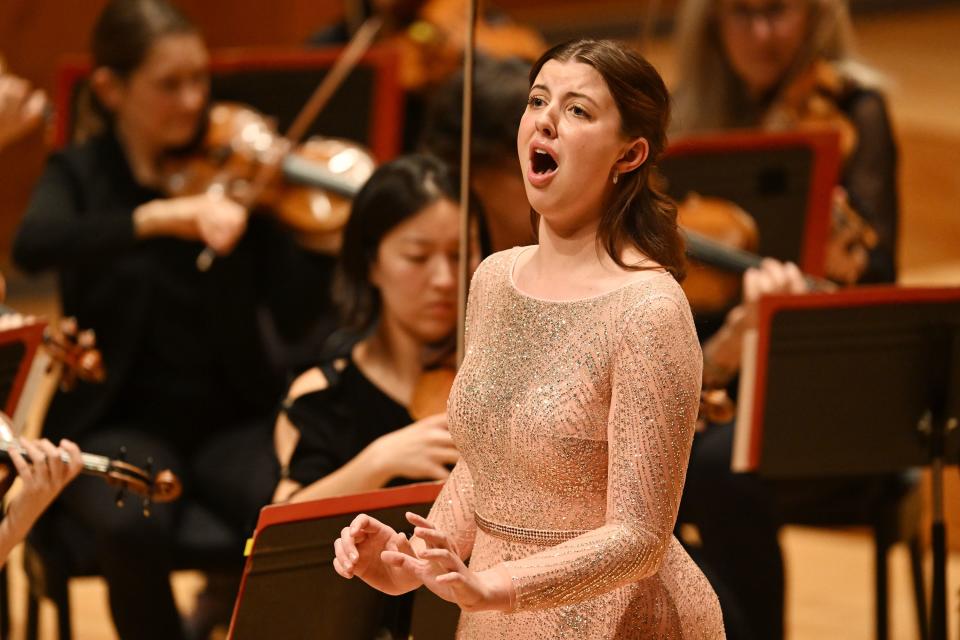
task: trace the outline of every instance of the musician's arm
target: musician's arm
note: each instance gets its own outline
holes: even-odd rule
[[[865,91],[857,96],[850,108],[849,115],[858,133],[858,143],[846,166],[842,180],[853,206],[878,233],[878,244],[869,254],[866,270],[859,281],[863,283],[895,282],[896,278],[896,252],[898,231],[899,203],[897,180],[898,151],[884,98],[876,91]]]
[[[28,463],[15,447],[9,448],[9,456],[22,482],[21,490],[10,503],[3,519],[0,523],[0,567],[5,562],[12,548],[25,538],[26,534],[42,513],[62,490],[81,471],[82,463],[80,451],[74,443],[64,440],[56,448],[47,439],[35,442],[25,440],[21,443],[32,463]],[[68,463],[62,459],[64,453],[69,459]]]

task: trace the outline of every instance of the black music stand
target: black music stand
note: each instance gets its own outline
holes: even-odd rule
[[[268,506],[262,510],[251,545],[235,607],[229,635],[230,640],[248,640],[271,638],[325,640],[368,640],[376,638],[413,638],[417,640],[448,640],[453,638],[460,612],[459,607],[440,599],[423,587],[412,594],[394,598],[379,593],[358,579],[346,580],[337,575],[332,566],[334,541],[359,512],[366,513],[409,535],[413,528],[404,518],[406,510],[426,515],[440,490],[440,483],[424,483],[367,493],[294,504]]]
[[[756,345],[745,344],[740,402],[741,409],[735,432],[733,469],[752,470],[769,477],[823,476],[891,472],[923,466],[931,467],[933,516],[932,533],[934,565],[930,633],[932,640],[946,639],[946,545],[942,483],[944,465],[958,463],[960,452],[960,288],[920,289],[880,287],[851,290],[844,293],[763,298],[760,302]]]
[[[732,132],[699,134],[683,137],[672,142],[658,165],[667,182],[667,193],[676,200],[682,202],[691,192],[733,201],[754,218],[759,232],[758,254],[797,263],[805,273],[816,276],[824,276],[825,248],[830,229],[833,194],[840,172],[840,138],[834,131],[772,132],[741,130]]]

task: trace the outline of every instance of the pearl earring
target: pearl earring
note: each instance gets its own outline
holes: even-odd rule
[[[619,176],[619,172],[618,170],[614,170],[612,181],[614,185],[618,183]]]

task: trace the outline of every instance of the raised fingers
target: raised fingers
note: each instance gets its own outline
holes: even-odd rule
[[[62,439],[59,444],[60,449],[66,452],[70,456],[69,470],[68,472],[71,478],[76,476],[83,469],[83,461],[82,454],[78,446],[73,442],[66,439]]]
[[[48,439],[42,439],[37,443],[45,457],[45,462],[50,474],[51,479],[58,485],[66,481],[66,465],[60,457],[60,452]]]
[[[335,570],[342,576],[349,579],[353,577],[354,564],[355,560],[352,559],[348,552],[345,551],[343,532],[342,531],[341,537],[334,541],[334,554],[335,552],[334,564]],[[346,533],[347,529],[342,530]]]
[[[428,560],[435,563],[440,567],[447,571],[459,571],[465,567],[459,556],[449,549],[443,548],[432,548],[424,550],[420,554],[420,558],[424,560]]]
[[[49,470],[47,466],[46,455],[34,442],[24,439],[21,443],[27,454],[31,463],[32,478],[49,478]]]
[[[14,444],[8,448],[8,453],[19,476],[25,481],[29,481],[32,477],[33,471],[30,464],[25,460],[20,452],[19,447]]]
[[[343,555],[341,561],[345,569],[350,570],[359,558],[359,554],[356,548],[354,539],[353,526],[342,529],[340,538],[335,543],[335,551],[339,547]]]
[[[450,550],[454,549],[453,543],[446,534],[435,529],[426,529],[418,526],[413,533],[428,545],[428,548],[438,548]]]
[[[424,517],[413,512],[406,512],[405,516],[408,522],[412,524],[416,527],[420,527],[426,529],[435,529],[432,523]]]
[[[382,562],[392,567],[401,569],[413,575],[420,577],[423,572],[425,564],[412,556],[398,551],[388,550],[383,550],[380,555]]]
[[[792,262],[787,262],[784,270],[788,285],[788,291],[793,294],[798,294],[805,293],[808,289],[808,285],[802,273],[796,264]]]
[[[352,579],[352,574],[345,570],[340,562],[339,558],[335,557],[333,561],[333,566],[338,575],[347,579]]]

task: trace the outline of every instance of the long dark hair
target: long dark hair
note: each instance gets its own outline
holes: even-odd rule
[[[435,157],[424,154],[414,154],[401,157],[379,167],[353,200],[350,218],[346,225],[333,285],[334,299],[341,313],[342,329],[360,338],[374,327],[381,314],[381,295],[370,281],[370,271],[384,237],[398,225],[440,199],[448,199],[456,202],[459,198],[459,185],[446,165]]]
[[[100,13],[93,28],[90,45],[94,68],[107,68],[119,78],[125,80],[142,65],[154,44],[164,36],[182,34],[199,34],[199,29],[179,9],[166,0],[111,0]],[[113,115],[99,100],[89,86],[85,86],[78,97],[75,139],[83,139],[100,131],[113,120]]]
[[[95,67],[107,67],[121,78],[126,78],[143,63],[154,43],[163,36],[178,34],[198,33],[198,29],[183,13],[167,0],[111,0],[100,14],[93,29],[90,46]]]
[[[667,269],[679,282],[686,273],[685,242],[677,224],[676,204],[660,189],[656,163],[666,146],[670,111],[670,97],[664,82],[656,70],[646,59],[626,46],[612,41],[582,39],[559,44],[543,54],[530,70],[529,81],[531,87],[544,64],[550,60],[565,62],[572,60],[590,65],[603,77],[621,116],[623,134],[629,138],[643,137],[649,145],[649,157],[641,167],[620,177],[602,213],[598,229],[598,241],[617,264],[624,269],[644,269],[639,266],[624,264],[620,251],[632,245]]]

